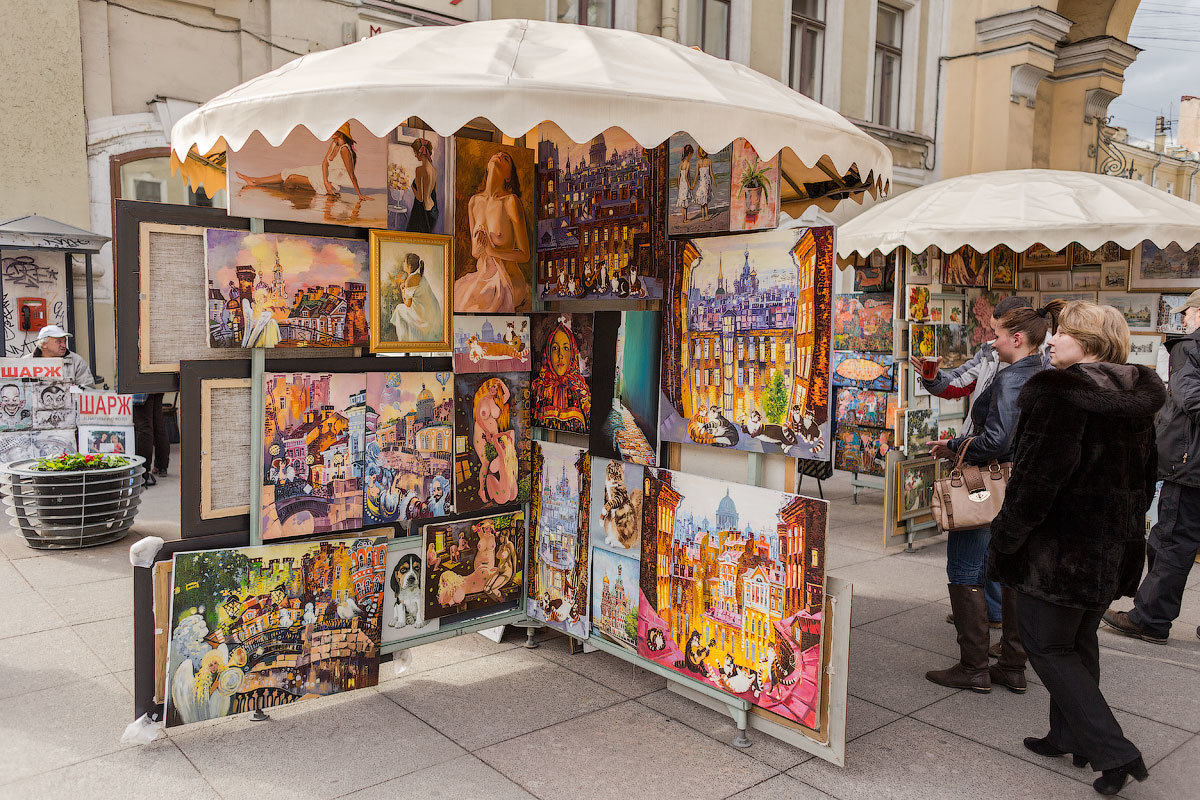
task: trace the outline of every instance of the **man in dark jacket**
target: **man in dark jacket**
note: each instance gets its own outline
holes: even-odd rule
[[[1183,313],[1188,336],[1168,342],[1170,370],[1166,403],[1158,414],[1155,423],[1158,452],[1158,476],[1163,482],[1159,498],[1158,521],[1149,536],[1147,558],[1149,567],[1134,599],[1134,607],[1128,612],[1107,610],[1102,619],[1108,626],[1125,635],[1160,644],[1167,643],[1172,622],[1178,617],[1189,573],[1200,545],[1200,292],[1199,288],[1171,313]]]

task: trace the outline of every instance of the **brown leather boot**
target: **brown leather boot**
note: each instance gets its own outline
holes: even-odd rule
[[[947,669],[926,672],[926,679],[942,686],[984,693],[992,691],[988,665],[989,632],[984,590],[982,586],[958,585],[950,584],[948,588],[954,616],[958,644],[960,648],[960,662]]]
[[[1002,634],[1000,642],[1000,653],[998,663],[989,668],[991,681],[1016,693],[1023,693],[1028,689],[1025,674],[1026,655],[1020,638],[1017,617],[1015,591],[1007,586],[1002,588]]]

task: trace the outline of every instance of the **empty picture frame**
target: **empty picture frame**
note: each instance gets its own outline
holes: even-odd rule
[[[113,246],[116,301],[117,389],[123,393],[176,391],[180,388],[179,373],[181,360],[249,359],[249,350],[238,348],[213,349],[208,346],[207,279],[204,264],[204,232],[209,228],[250,230],[250,219],[228,216],[222,209],[120,200],[116,201],[116,232]],[[366,239],[366,231],[334,226],[265,220],[265,232]],[[273,359],[292,360],[354,355],[355,348],[298,349],[272,352]]]

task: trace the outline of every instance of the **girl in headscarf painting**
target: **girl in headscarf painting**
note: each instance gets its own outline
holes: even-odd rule
[[[538,375],[532,385],[535,424],[567,432],[587,432],[590,418],[590,389],[580,367],[580,351],[574,334],[564,317],[560,316],[547,341]]]

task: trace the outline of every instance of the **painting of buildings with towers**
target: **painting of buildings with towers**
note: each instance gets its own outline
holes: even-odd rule
[[[665,228],[666,146],[646,150],[619,127],[609,128],[586,143],[575,143],[553,122],[539,125],[538,178],[537,282],[541,297],[546,300],[571,298],[644,300],[661,298],[668,259]]]
[[[576,638],[585,639],[589,632],[588,609],[589,498],[591,474],[590,454],[584,449],[537,440],[532,447],[531,544],[531,566],[527,580],[526,614]]]
[[[638,608],[638,654],[684,675],[706,683],[806,727],[817,728],[820,702],[820,673],[828,506],[826,501],[664,470],[646,469]]]
[[[175,554],[173,568],[165,720],[167,726],[187,724],[376,685],[378,681],[381,610],[386,572],[387,538],[363,538],[269,545]]]
[[[659,433],[663,440],[815,459],[828,459],[833,237],[833,228],[790,226],[767,232],[678,241],[664,305]]]
[[[268,373],[264,375],[263,485],[261,503],[263,539],[268,540],[355,529],[363,526],[363,468],[366,439],[366,376],[361,373]]]
[[[336,347],[367,346],[369,341],[366,302],[368,279],[368,242],[361,240],[248,232],[215,228],[206,230],[207,311],[210,347]]]

